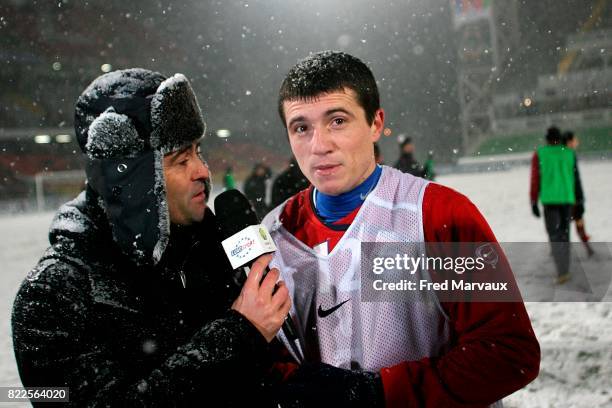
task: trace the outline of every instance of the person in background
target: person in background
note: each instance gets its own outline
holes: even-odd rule
[[[157,72],[141,69],[126,69],[105,74],[94,80],[76,100],[75,130],[80,147],[85,154],[87,183],[84,191],[59,209],[49,231],[50,246],[23,282],[15,298],[12,316],[13,346],[20,376],[24,387],[69,387],[69,407],[185,407],[206,405],[206,401],[214,401],[215,406],[265,405],[266,389],[261,385],[270,368],[270,346],[291,304],[283,282],[272,294],[279,271],[273,269],[258,286],[269,258],[256,261],[242,289],[234,283],[234,274],[221,245],[215,216],[206,204],[210,193],[210,174],[199,148],[206,127],[195,96],[186,77],[180,74],[168,78]],[[33,406],[49,406],[43,402],[33,402]]]
[[[230,166],[228,166],[225,171],[223,181],[225,190],[235,189],[235,180],[233,172],[233,168]]]
[[[276,207],[290,197],[308,187],[310,184],[300,169],[294,157],[293,156],[290,160],[286,169],[278,175],[274,181],[272,188],[271,201],[271,207]]]
[[[411,138],[409,137],[400,137],[400,156],[394,167],[402,172],[410,174],[418,177],[422,177],[424,173],[423,169],[416,159],[414,157],[414,152],[415,148]]]
[[[544,217],[545,225],[551,244],[552,253],[557,270],[557,283],[562,284],[570,280],[570,268],[571,255],[569,242],[570,238],[570,226],[572,209],[577,201],[582,201],[580,183],[579,174],[576,167],[576,159],[575,152],[563,144],[563,139],[559,128],[553,126],[548,129],[545,137],[547,144],[538,148],[532,157],[531,172],[530,195],[532,212],[535,217],[540,217],[538,200],[542,203],[544,210]]]
[[[244,189],[245,196],[249,199],[259,219],[262,219],[268,211],[268,207],[266,201],[267,180],[271,177],[271,170],[262,163],[256,163],[251,173],[245,182]]]
[[[572,210],[572,219],[575,223],[577,233],[586,248],[588,256],[592,256],[595,252],[589,242],[590,236],[585,232],[584,215],[585,209],[584,205],[585,199],[580,177],[579,172],[577,154],[576,156],[576,163],[575,167],[576,177],[576,188],[575,190],[576,202]],[[579,145],[579,140],[573,131],[567,131],[563,133],[563,138],[564,144],[572,150],[576,151]]]
[[[298,193],[270,212],[264,220],[277,247],[271,266],[280,266],[294,301],[293,313],[305,362],[292,371],[285,366],[286,377],[278,392],[283,407],[472,407],[499,406],[501,399],[529,383],[537,376],[540,358],[539,346],[522,300],[507,302],[440,301],[435,291],[422,291],[423,298],[415,301],[385,302],[362,302],[362,242],[421,242],[439,246],[451,243],[487,242],[496,247],[497,241],[486,220],[470,200],[454,190],[376,163],[373,149],[383,130],[385,113],[381,107],[375,78],[367,65],[352,55],[340,52],[324,51],[305,58],[289,70],[279,90],[278,109],[293,154],[312,186]],[[415,245],[406,255],[417,258],[420,253]],[[489,268],[479,272],[490,277],[496,272]],[[511,272],[507,282],[515,282]]]
[[[423,175],[424,178],[431,181],[435,180],[435,176],[436,176],[434,168],[434,152],[430,150],[428,153],[428,157],[424,165],[423,170],[424,174]]]
[[[378,143],[376,142],[374,142],[374,154],[375,162],[380,165],[384,164],[384,158],[380,149],[380,147]]]

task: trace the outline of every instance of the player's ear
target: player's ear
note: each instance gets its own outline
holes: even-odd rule
[[[379,140],[384,127],[384,118],[385,116],[383,108],[379,108],[375,113],[374,118],[372,122],[371,129],[372,142],[375,142]]]

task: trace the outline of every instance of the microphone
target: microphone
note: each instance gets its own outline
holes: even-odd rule
[[[267,229],[259,220],[248,199],[239,191],[235,189],[230,189],[218,195],[214,201],[215,213],[222,240],[222,245],[233,269],[244,267],[250,267],[259,256],[276,251],[276,247]],[[303,359],[297,341],[298,337],[296,328],[291,316],[287,315],[283,324],[282,329],[285,335],[289,340],[296,355]],[[269,271],[267,265],[262,277],[262,280]]]

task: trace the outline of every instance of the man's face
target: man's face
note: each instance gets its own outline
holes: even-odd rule
[[[328,195],[337,195],[349,191],[361,183],[371,174],[375,167],[373,143],[379,139],[384,123],[384,113],[382,109],[378,110],[371,125],[367,122],[364,109],[358,103],[355,92],[345,88],[345,90],[322,94],[313,100],[284,101],[283,106],[290,145],[303,173],[318,190]]]
[[[210,177],[208,167],[200,157],[199,146],[199,141],[195,141],[193,144],[181,150],[165,155],[163,161],[169,215],[171,223],[182,225],[189,225],[195,222],[199,222],[203,219],[209,192],[207,186]]]
[[[406,143],[402,148],[403,153],[413,153],[414,151],[414,145],[411,143]]]
[[[573,149],[577,149],[579,144],[579,141],[577,136],[574,136],[574,138],[572,140],[568,141],[567,145],[568,147]]]

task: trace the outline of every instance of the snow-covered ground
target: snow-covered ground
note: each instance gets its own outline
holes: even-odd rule
[[[612,303],[527,303],[526,305],[542,350],[541,368],[539,377],[525,388],[504,399],[505,407],[569,407],[612,407]],[[529,167],[518,167],[508,171],[440,177],[438,181],[467,195],[478,207],[489,222],[499,241],[506,242],[541,242],[548,241],[543,221],[532,216],[529,201]],[[581,176],[586,199],[585,226],[593,241],[612,243],[612,162],[591,162],[581,161],[580,166]],[[577,241],[576,232],[572,229],[572,240]]]
[[[53,214],[49,213],[3,216],[0,220],[0,262],[3,278],[3,283],[0,287],[0,386],[21,386],[18,375],[12,347],[12,342],[10,322],[10,317],[13,300],[21,282],[29,270],[34,266],[48,244],[48,239],[47,235]],[[1,403],[0,406],[7,407],[19,407],[30,406],[29,404]]]
[[[527,308],[542,349],[541,371],[539,377],[524,389],[504,399],[505,407],[612,407],[612,303],[528,303]],[[438,181],[454,188],[470,197],[484,214],[501,242],[543,242],[547,240],[542,220],[534,218],[531,214],[528,197],[529,168],[519,167],[508,171],[479,174],[465,174],[441,177]],[[20,385],[13,356],[10,332],[10,311],[17,288],[27,272],[37,261],[47,244],[47,230],[52,218],[52,213],[0,216],[0,258],[5,282],[0,287],[0,386]],[[580,167],[587,200],[585,218],[587,230],[594,241],[612,243],[612,184],[609,179],[612,174],[612,162],[583,162]]]

